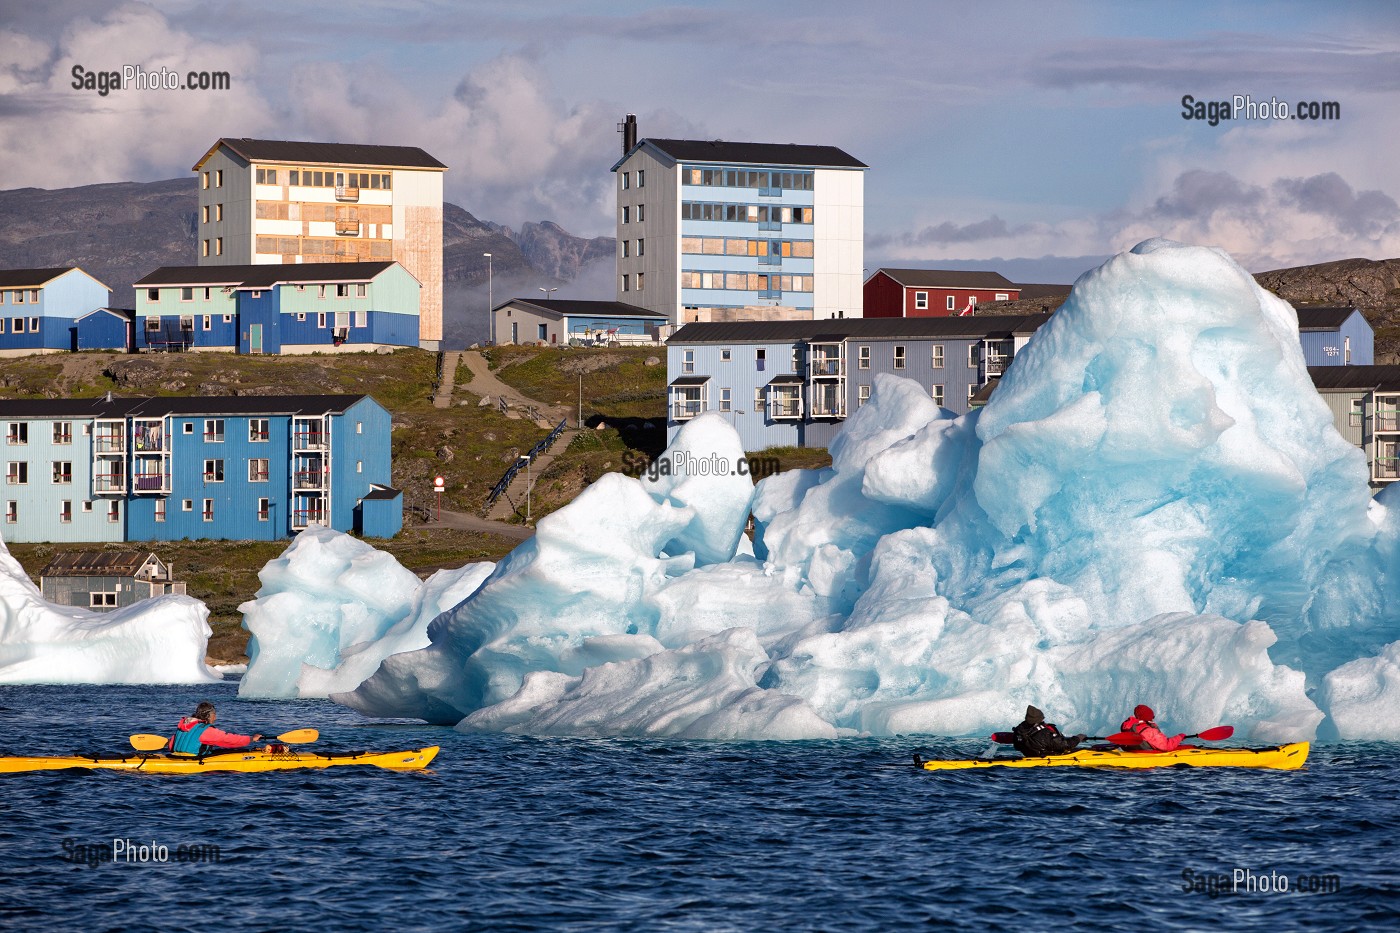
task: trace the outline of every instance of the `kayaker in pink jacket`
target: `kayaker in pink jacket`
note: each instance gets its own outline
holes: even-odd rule
[[[226,732],[213,727],[217,714],[213,704],[202,701],[197,707],[193,716],[180,718],[175,733],[165,747],[175,753],[197,755],[206,746],[229,749],[244,748],[263,737],[258,733],[251,736]]]
[[[1139,744],[1158,751],[1170,751],[1178,748],[1186,734],[1178,734],[1170,738],[1165,735],[1155,722],[1155,713],[1151,708],[1143,704],[1135,706],[1132,716],[1122,723],[1120,731],[1137,733],[1143,741]]]

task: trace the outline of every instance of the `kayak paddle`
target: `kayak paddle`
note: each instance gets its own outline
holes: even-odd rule
[[[1010,732],[996,732],[991,735],[991,741],[1001,744],[1014,744],[1014,733]],[[1086,736],[1083,741],[1111,741],[1113,737]]]
[[[1194,739],[1198,738],[1207,741],[1215,741],[1222,740],[1232,737],[1234,730],[1232,726],[1217,726],[1196,734],[1185,735],[1183,739]],[[1131,746],[1141,744],[1143,740],[1138,733],[1124,731],[1110,736],[1106,740],[1114,744]]]
[[[164,750],[170,737],[151,734],[136,734],[129,737],[133,748],[139,751],[155,751]],[[316,729],[300,729],[287,732],[270,740],[288,744],[300,744],[314,742],[320,737]]]

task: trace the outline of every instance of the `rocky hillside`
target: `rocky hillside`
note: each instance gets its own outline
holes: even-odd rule
[[[196,264],[197,191],[192,177],[145,183],[117,183],[53,190],[29,188],[0,191],[0,268],[40,268],[77,264],[112,288],[114,306],[132,307],[134,281],[159,266]],[[526,223],[520,231],[479,219],[459,206],[444,204],[444,279],[450,294],[456,286],[472,288],[487,284],[487,261],[482,254],[492,252],[492,272],[503,282],[525,279],[571,281],[588,262],[612,256],[612,237],[577,238],[552,222]]]

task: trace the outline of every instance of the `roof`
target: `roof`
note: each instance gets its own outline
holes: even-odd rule
[[[1400,365],[1347,365],[1345,366],[1318,366],[1308,367],[1308,371],[1316,388],[1320,390],[1365,390],[1378,389],[1386,391],[1400,391]]]
[[[343,143],[290,141],[243,138],[220,138],[192,168],[197,171],[222,144],[247,161],[299,164],[421,168],[444,170],[448,167],[418,147]]]
[[[791,374],[783,374],[776,376],[769,381],[768,385],[800,384],[805,381],[803,376],[799,374],[793,373]]]
[[[563,317],[567,316],[578,317],[615,317],[665,319],[667,315],[623,302],[595,300],[575,300],[559,299],[537,300],[521,298],[514,298],[497,305],[496,310],[514,304],[524,305],[536,309],[548,311]]]
[[[56,555],[40,572],[41,577],[69,576],[133,576],[156,555],[145,551],[129,551],[99,550],[95,551],[74,551]]]
[[[702,322],[686,324],[668,339],[667,344],[704,343],[767,343],[797,341],[834,341],[846,339],[924,339],[961,337],[1002,339],[1015,335],[1030,335],[1051,318],[1050,314],[1037,313],[1020,315],[978,315],[918,318],[856,318],[809,321]]]
[[[684,387],[704,385],[712,377],[706,376],[680,376],[671,382],[669,386],[680,386]]]
[[[135,309],[128,309],[103,307],[94,309],[76,318],[77,321],[82,321],[95,314],[104,313],[117,317],[127,322],[132,322],[135,318]]]
[[[1297,307],[1296,310],[1299,322],[1299,331],[1335,330],[1341,327],[1344,322],[1354,314],[1358,313],[1354,307]]]
[[[390,260],[382,261],[333,263],[272,264],[160,267],[134,283],[137,288],[156,286],[217,286],[267,288],[284,283],[342,282],[362,282],[371,280],[396,263]]]
[[[882,268],[875,270],[877,275],[882,273],[905,287],[949,288],[963,289],[1020,290],[1018,286],[996,272],[984,271]]]
[[[105,418],[136,417],[246,415],[313,415],[344,412],[369,396],[365,395],[286,395],[282,396],[212,396],[150,397],[75,399],[0,400],[0,417],[20,418],[25,417],[43,418],[82,417]]]
[[[83,271],[77,267],[66,267],[31,269],[18,269],[0,270],[0,288],[38,288],[66,273],[72,271]]]
[[[360,497],[364,500],[392,500],[396,499],[402,495],[401,490],[376,484],[372,484],[371,491]]]
[[[719,140],[695,140],[646,138],[639,141],[638,146],[650,145],[676,161],[739,163],[755,165],[808,166],[852,168],[863,169],[869,167],[836,146],[766,143],[734,142]]]

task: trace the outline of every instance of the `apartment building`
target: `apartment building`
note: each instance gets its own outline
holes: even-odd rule
[[[79,319],[110,304],[111,289],[79,268],[57,268],[0,270],[0,358],[69,351],[77,348],[77,323]]]
[[[866,165],[834,146],[647,138],[638,140],[635,117],[628,114],[623,130],[623,156],[612,168],[617,184],[617,300],[664,314],[672,324],[722,317],[725,311],[771,308],[789,318],[794,310],[809,320],[860,316],[863,254],[863,184]]]
[[[402,523],[402,495],[391,487],[390,415],[370,397],[361,395],[69,399],[0,401],[0,425],[5,428],[0,453],[5,472],[1,534],[9,542],[110,542],[209,538],[276,540],[315,524],[377,537],[396,535]]]
[[[1366,454],[1372,490],[1376,491],[1400,478],[1400,366],[1394,365],[1309,366],[1309,373],[1321,396],[1332,412],[1337,431]]]
[[[285,354],[351,352],[420,345],[421,284],[396,261],[290,264],[284,265],[161,267],[136,282],[137,343],[142,350],[207,350],[253,354]]]
[[[198,189],[198,261],[201,266],[397,261],[423,286],[419,323],[419,345],[436,350],[442,338],[443,292],[443,175],[448,167],[418,147],[221,138],[195,163]]]

